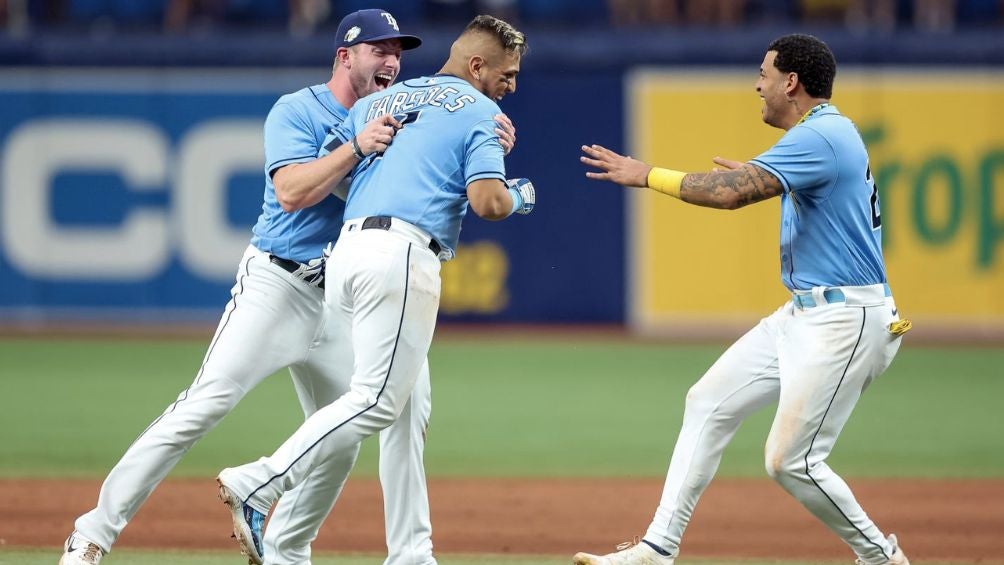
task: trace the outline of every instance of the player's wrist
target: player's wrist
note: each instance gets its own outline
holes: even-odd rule
[[[683,179],[687,173],[666,168],[653,167],[649,172],[647,176],[647,186],[653,190],[679,199]]]
[[[508,215],[510,216],[515,213],[523,207],[524,203],[523,199],[518,190],[510,186],[507,190],[512,200],[512,206],[510,210]]]
[[[509,193],[512,200],[512,207],[508,215],[516,213],[523,215],[529,214],[535,206],[535,189],[532,182],[525,178],[514,178],[505,181]]]
[[[362,160],[366,157],[366,154],[362,151],[357,139],[357,137],[353,137],[351,141],[351,145],[353,154],[357,159]]]

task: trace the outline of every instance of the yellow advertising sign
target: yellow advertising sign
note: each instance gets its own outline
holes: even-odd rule
[[[1004,72],[914,73],[879,70],[838,74],[832,102],[857,125],[869,149],[871,165],[880,193],[885,255],[889,280],[899,307],[921,327],[960,328],[974,333],[1004,330]],[[646,330],[697,323],[714,326],[750,323],[781,305],[788,297],[779,277],[779,198],[735,211],[720,211],[691,206],[650,191],[634,190],[630,197],[631,286],[630,315],[634,326]],[[764,124],[760,117],[761,102],[755,92],[756,68],[747,73],[639,71],[629,78],[627,98],[630,110],[627,138],[632,155],[654,164],[687,171],[709,171],[714,155],[745,162],[772,146],[784,132]]]

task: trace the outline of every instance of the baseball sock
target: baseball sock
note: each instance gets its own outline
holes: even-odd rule
[[[648,545],[655,551],[661,555],[667,557],[671,554],[657,545],[643,539],[642,542]]]

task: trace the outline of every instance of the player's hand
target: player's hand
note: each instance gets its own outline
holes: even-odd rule
[[[499,138],[499,142],[503,149],[505,156],[509,154],[513,148],[515,143],[515,129],[514,125],[508,117],[503,112],[494,117],[498,127],[494,130]]]
[[[713,167],[712,172],[723,172],[729,170],[733,170],[741,168],[745,163],[737,161],[731,160],[716,156],[712,160],[718,167]]]
[[[647,180],[648,174],[652,167],[644,162],[617,153],[596,144],[588,146],[583,145],[581,149],[585,155],[580,157],[580,162],[600,170],[602,172],[587,172],[586,176],[591,179],[600,180],[607,180],[621,185],[643,187],[647,186]]]
[[[515,211],[515,213],[526,215],[530,213],[534,207],[535,203],[535,190],[533,185],[529,179],[525,178],[506,179],[506,183],[511,196],[514,200],[514,205],[518,206]]]
[[[369,155],[373,153],[383,153],[391,143],[395,134],[403,125],[391,115],[384,115],[373,120],[367,123],[361,132],[355,137],[360,149],[364,155]]]

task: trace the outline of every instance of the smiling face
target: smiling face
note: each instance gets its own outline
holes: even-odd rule
[[[476,65],[474,74],[478,90],[496,102],[500,101],[505,95],[516,92],[516,80],[520,70],[521,54],[516,51],[504,51],[500,49],[483,60],[480,65]]]
[[[358,99],[383,89],[392,85],[400,70],[400,63],[402,48],[399,39],[391,39],[370,43],[361,43],[346,49],[344,63],[349,72],[349,82]]]
[[[762,114],[763,121],[769,125],[780,128],[785,128],[787,115],[791,112],[790,98],[787,89],[791,81],[790,73],[783,73],[775,66],[774,62],[777,55],[777,51],[768,51],[765,56],[760,69],[759,77],[756,83],[756,90],[763,101]]]

